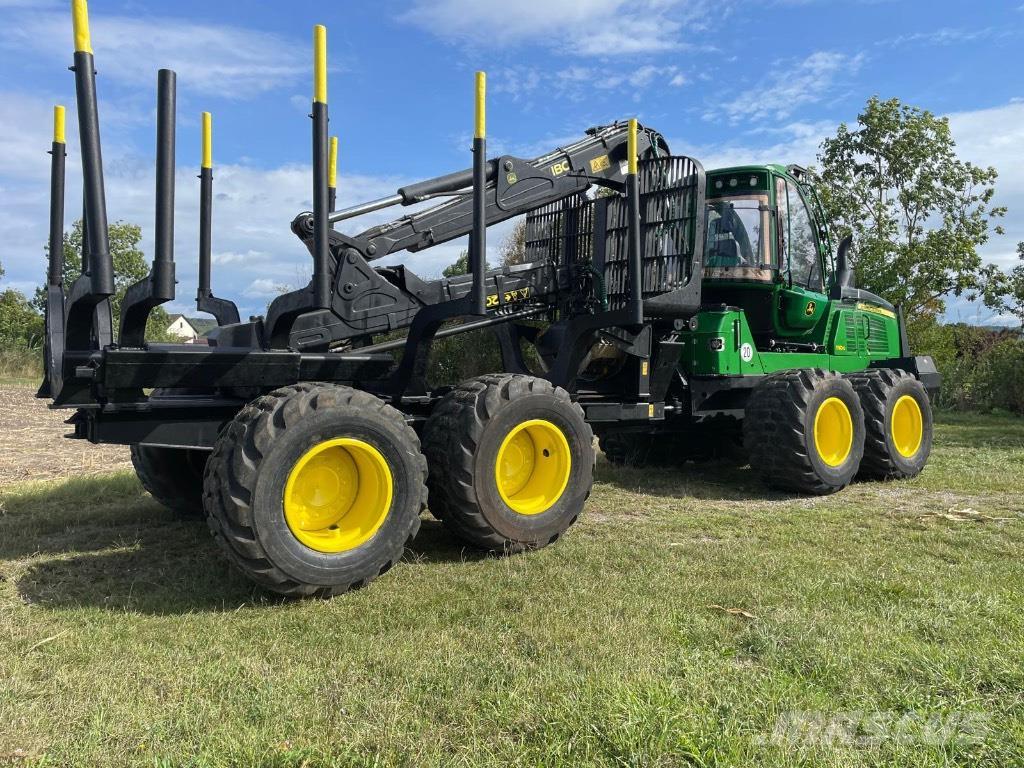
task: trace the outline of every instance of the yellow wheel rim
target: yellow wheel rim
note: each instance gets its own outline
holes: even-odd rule
[[[909,395],[904,395],[898,399],[892,410],[890,429],[893,444],[898,453],[905,458],[912,458],[918,453],[923,439],[923,417],[921,409],[916,399]]]
[[[813,428],[815,445],[819,456],[826,465],[833,467],[841,466],[849,457],[853,444],[853,422],[849,409],[841,399],[831,396],[823,402],[816,413]]]
[[[393,477],[386,460],[377,448],[361,440],[350,438],[337,438],[318,444],[304,454],[290,472],[285,488],[283,505],[286,522],[294,536],[306,546],[318,552],[337,553],[355,549],[371,539],[387,517],[393,499]]]
[[[498,451],[495,466],[497,487],[502,499],[514,512],[524,515],[538,515],[550,509],[563,494],[568,484],[572,465],[570,448],[564,433],[551,422],[544,420],[530,420],[517,425],[505,438]]]

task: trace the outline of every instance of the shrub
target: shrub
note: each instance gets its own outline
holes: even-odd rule
[[[1024,415],[1024,338],[1019,330],[986,328],[961,324],[943,325],[932,323],[923,326],[911,327],[911,345],[915,353],[932,355],[943,377],[942,390],[936,403],[938,407],[959,410],[1004,410]]]

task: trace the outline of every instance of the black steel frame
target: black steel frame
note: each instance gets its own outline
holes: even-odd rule
[[[158,80],[156,248],[151,273],[126,292],[117,345],[110,326],[113,268],[109,250],[93,54],[76,52],[75,67],[84,182],[84,272],[64,295],[62,258],[65,148],[56,142],[52,145],[50,247],[45,381],[39,395],[53,398],[55,407],[77,408],[75,436],[98,442],[135,443],[209,449],[223,424],[259,392],[303,381],[335,381],[376,392],[412,413],[437,399],[425,380],[427,356],[433,339],[490,327],[497,336],[506,370],[526,372],[520,341],[537,340],[538,332],[516,321],[542,316],[559,328],[547,379],[575,393],[579,369],[598,334],[605,334],[642,369],[631,387],[609,396],[589,393],[585,406],[603,421],[664,419],[660,377],[652,391],[649,361],[658,358],[652,316],[673,319],[695,313],[699,307],[702,237],[698,226],[691,234],[693,269],[686,284],[667,293],[676,300],[665,305],[663,288],[645,297],[644,251],[652,246],[645,241],[642,181],[633,173],[623,175],[624,123],[593,130],[580,142],[530,162],[508,156],[488,161],[484,137],[473,139],[473,168],[403,188],[393,199],[364,204],[359,211],[447,196],[450,201],[352,238],[332,229],[356,210],[336,211],[336,190],[329,186],[329,117],[326,103],[313,102],[313,210],[292,224],[313,255],[313,275],[308,287],[276,299],[265,318],[241,324],[235,304],[213,296],[211,288],[213,168],[201,167],[198,310],[212,313],[219,324],[208,346],[146,344],[145,327],[153,308],[175,297],[174,263],[175,73],[161,69]],[[542,262],[486,272],[486,227],[579,193],[596,183],[618,192],[627,208],[626,301],[620,306],[577,312],[569,300],[580,264]],[[404,268],[372,268],[368,262],[399,249],[418,250],[466,233],[469,218],[469,275],[426,283]],[[364,286],[390,302],[362,327],[340,308]],[[658,134],[641,128],[641,152],[655,158],[669,150]],[[704,171],[693,161],[695,172],[694,216],[703,214]],[[407,327],[406,338],[374,344],[374,335]],[[147,389],[179,391],[181,396],[146,397]],[[341,341],[350,347],[331,351],[329,345]],[[390,352],[404,350],[397,366]]]

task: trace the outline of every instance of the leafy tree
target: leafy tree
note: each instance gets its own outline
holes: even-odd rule
[[[463,250],[454,263],[444,268],[442,275],[447,278],[468,274],[469,270],[469,254],[468,250]],[[485,259],[485,270],[489,270],[493,267]]]
[[[902,305],[908,317],[922,322],[942,314],[946,295],[979,297],[992,309],[1000,308],[1007,289],[1007,277],[993,264],[983,264],[977,250],[994,233],[1004,232],[995,222],[1006,213],[1004,208],[992,206],[997,170],[979,167],[959,159],[947,119],[892,99],[885,101],[872,97],[852,127],[841,123],[836,135],[821,144],[819,186],[829,218],[841,230],[854,234],[856,250],[855,270],[859,285]]]
[[[41,343],[43,336],[43,319],[23,294],[13,289],[7,289],[0,293],[0,349],[37,349]]]
[[[1017,251],[1020,262],[1011,272],[1009,278],[1008,301],[1008,308],[1020,321],[1024,327],[1024,242],[1020,242],[1017,247]]]
[[[525,218],[521,218],[516,224],[503,243],[501,248],[502,262],[503,266],[511,266],[526,263],[526,222]]]
[[[127,288],[147,275],[151,268],[139,246],[142,235],[141,227],[127,222],[119,221],[109,225],[108,232],[115,279],[115,294],[111,298],[115,329],[119,327],[120,309]],[[83,222],[79,220],[74,222],[71,232],[65,232],[63,240],[63,279],[66,291],[76,278],[82,274]],[[152,311],[147,327],[146,339],[157,341],[171,340],[166,331],[171,319],[161,306]],[[32,304],[41,312],[45,310],[46,291],[44,286],[37,289]]]
[[[479,330],[459,334],[436,340],[432,345],[427,376],[433,384],[454,384],[485,373],[500,370],[501,366],[497,342],[490,330]],[[443,270],[444,277],[452,277],[468,273],[468,251],[463,250],[455,262]],[[491,264],[485,264],[486,269],[491,269]]]

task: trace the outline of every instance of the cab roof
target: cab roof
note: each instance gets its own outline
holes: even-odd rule
[[[756,164],[732,166],[708,170],[706,175],[716,175],[734,173],[757,171],[769,171],[786,176],[790,176],[786,166],[775,163],[770,164]]]

